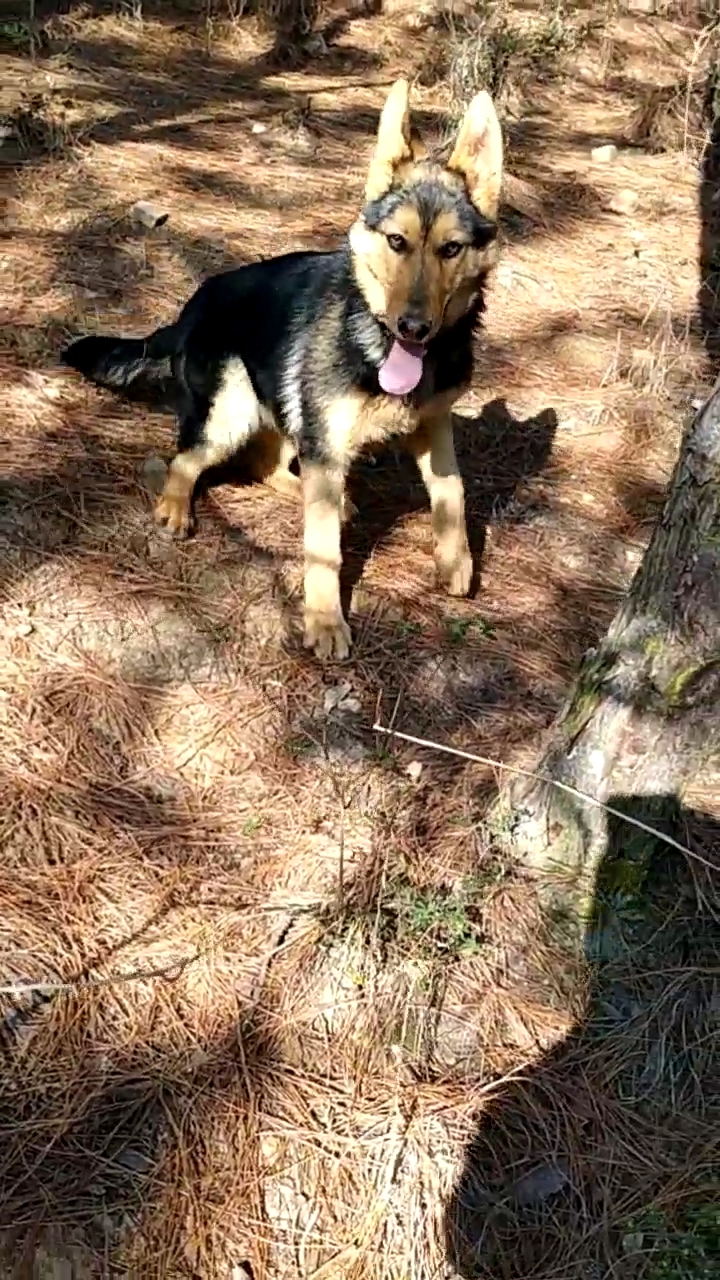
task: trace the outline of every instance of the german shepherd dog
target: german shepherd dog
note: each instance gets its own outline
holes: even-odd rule
[[[157,519],[180,537],[191,531],[193,489],[202,473],[249,446],[254,475],[279,492],[301,498],[304,505],[304,643],[322,659],[346,659],[352,642],[340,599],[341,526],[350,509],[344,493],[350,463],[363,447],[402,437],[416,459],[430,498],[436,561],[441,581],[452,596],[468,595],[473,566],[466,533],[463,486],[454,451],[451,407],[471,380],[473,336],[483,310],[485,281],[496,260],[497,222],[503,158],[501,129],[490,95],[480,92],[469,105],[447,164],[429,157],[410,122],[408,82],[400,80],[392,88],[382,112],[362,210],[342,247],[330,252],[295,252],[207,278],[174,322],[142,340],[89,335],[68,346],[61,358],[92,381],[132,398],[143,397],[143,387],[169,386],[178,421],[179,445],[156,509]],[[289,469],[296,456],[300,476]]]

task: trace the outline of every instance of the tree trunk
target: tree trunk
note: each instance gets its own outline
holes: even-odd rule
[[[552,781],[514,783],[500,800],[495,820],[516,860],[535,873],[557,902],[558,894],[576,917],[594,893],[600,872],[614,867],[614,887],[637,887],[655,841],[635,826],[616,820],[603,805],[618,809],[653,827],[667,830],[683,786],[701,771],[720,746],[720,380],[685,434],[663,513],[627,595],[600,646],[586,654],[567,703],[553,727],[535,772]],[[602,803],[597,805],[552,783],[583,791]]]

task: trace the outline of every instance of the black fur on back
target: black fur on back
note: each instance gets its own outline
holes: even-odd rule
[[[62,352],[62,360],[91,381],[132,400],[164,405],[179,415],[181,447],[187,447],[218,386],[228,359],[241,356],[259,400],[273,410],[281,430],[298,436],[300,428],[291,411],[288,384],[294,382],[305,425],[306,452],[312,453],[315,433],[312,414],[304,415],[310,393],[329,399],[353,388],[381,396],[377,369],[392,345],[392,336],[371,313],[354,277],[351,251],[347,243],[331,252],[299,251],[209,277],[188,301],[175,323],[159,329],[145,339],[102,336],[81,337]],[[472,369],[472,337],[484,306],[482,287],[475,304],[450,330],[442,330],[428,346],[422,383],[412,395],[414,404],[468,382]]]

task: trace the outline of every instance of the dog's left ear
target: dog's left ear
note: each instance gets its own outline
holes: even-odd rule
[[[482,91],[472,99],[461,125],[454,149],[447,168],[460,172],[464,178],[473,204],[480,213],[495,221],[498,215],[503,165],[503,144],[501,128],[493,102],[487,91]]]
[[[365,189],[365,198],[367,202],[377,199],[391,189],[396,169],[403,163],[413,161],[415,141],[412,136],[409,109],[409,84],[404,78],[395,83],[388,96],[381,114],[374,156],[371,162]]]

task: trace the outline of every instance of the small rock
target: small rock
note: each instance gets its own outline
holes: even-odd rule
[[[423,765],[418,760],[412,760],[407,766],[405,770],[406,775],[414,782],[418,782],[422,773]]]
[[[567,1167],[560,1163],[554,1163],[538,1167],[525,1175],[516,1182],[512,1190],[513,1197],[519,1206],[530,1206],[541,1202],[558,1193],[569,1181],[569,1173]]]
[[[261,134],[267,132],[267,125],[261,122],[254,122],[251,127],[251,132],[254,134]]]
[[[325,39],[321,33],[317,32],[312,34],[302,41],[301,46],[306,53],[311,56],[326,56],[328,52],[328,47]]]
[[[326,689],[323,698],[323,710],[328,713],[336,709],[343,700],[351,691],[351,686],[347,681],[342,681],[337,685]]]
[[[315,139],[310,131],[305,125],[301,124],[298,127],[290,141],[291,148],[300,152],[309,152],[315,149],[316,143]]]
[[[102,1212],[94,1217],[93,1222],[103,1233],[106,1237],[110,1238],[114,1236],[117,1229],[117,1222],[114,1216],[107,1212]],[[62,1271],[61,1275],[70,1275],[73,1273]],[[107,1190],[104,1194],[107,1195]]]
[[[616,159],[618,154],[618,147],[614,144],[605,144],[591,149],[591,158],[593,162],[600,163],[610,163]]]
[[[645,250],[645,238],[643,234],[637,227],[633,227],[630,231],[629,236],[633,246],[633,257],[639,259]]]
[[[586,563],[585,555],[578,553],[569,553],[564,558],[563,563],[566,570],[572,571],[581,571]]]
[[[35,630],[34,624],[28,621],[20,622],[15,629],[16,636],[24,638],[30,636]]]
[[[590,66],[582,65],[577,68],[577,78],[584,83],[591,85],[597,84],[598,78],[597,74]]]
[[[325,754],[327,760],[333,763],[349,764],[361,762],[365,757],[366,752],[361,742],[350,739],[346,733],[342,741],[326,745]]]
[[[141,472],[143,482],[151,492],[159,494],[164,486],[167,474],[167,468],[163,459],[158,454],[149,454],[142,465]]]
[[[358,713],[361,709],[360,701],[352,694],[352,687],[347,681],[342,681],[336,686],[326,689],[323,699],[323,710],[328,714],[337,710],[350,713]]]
[[[634,347],[631,352],[628,364],[628,376],[635,386],[645,386],[652,376],[656,361],[655,354],[651,348]]]
[[[7,141],[14,137],[14,131],[11,125],[2,123],[4,124],[0,124],[0,147]]]
[[[56,377],[51,377],[38,371],[30,371],[27,378],[28,384],[43,395],[48,399],[53,400],[59,398],[62,393],[62,387],[59,381]]]
[[[271,1165],[278,1159],[282,1149],[282,1145],[279,1139],[275,1135],[264,1133],[260,1139],[260,1150],[263,1160],[267,1165]]]
[[[127,1147],[115,1155],[115,1163],[135,1173],[142,1174],[148,1174],[153,1167],[153,1161],[145,1154],[135,1149]]]
[[[409,13],[403,18],[403,25],[407,30],[415,32],[423,32],[429,30],[437,20],[437,15],[430,7]]]
[[[131,208],[131,218],[137,224],[147,229],[153,229],[161,226],[168,221],[169,214],[162,212],[150,203],[145,201],[139,201]]]
[[[203,1070],[207,1066],[210,1061],[210,1056],[209,1052],[198,1045],[191,1053],[187,1061],[188,1070],[192,1072]]]
[[[627,215],[633,212],[638,203],[638,198],[637,193],[628,188],[623,188],[613,194],[606,206],[609,211],[621,215]]]

